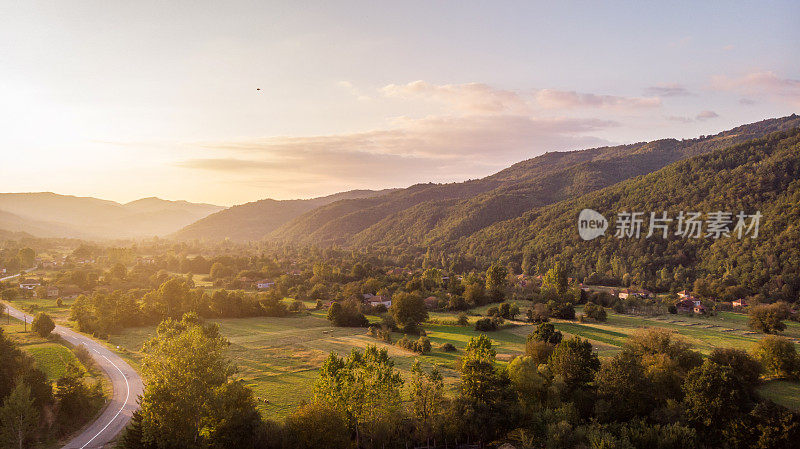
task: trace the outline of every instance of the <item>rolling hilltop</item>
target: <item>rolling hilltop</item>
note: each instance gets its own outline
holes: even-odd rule
[[[378,197],[340,201],[312,210],[294,219],[274,232],[270,237],[279,240],[303,244],[336,244],[346,246],[389,246],[406,245],[450,248],[482,230],[499,223],[517,218],[534,209],[578,197],[628,179],[654,172],[675,162],[760,137],[776,131],[800,127],[800,117],[793,115],[741,126],[715,135],[686,140],[666,139],[649,142],[568,152],[554,152],[521,162],[486,178],[451,184],[420,184]]]
[[[124,204],[90,197],[80,197],[44,192],[36,193],[0,193],[0,229],[11,231],[24,231],[36,236],[45,237],[67,237],[91,239],[107,239],[156,236],[164,236],[223,208],[215,205],[163,200],[158,198],[145,198]]]
[[[235,206],[210,215],[176,232],[173,237],[180,240],[188,240],[197,239],[214,240],[229,239],[239,241],[256,240],[264,238],[280,226],[298,216],[309,211],[333,202],[359,198],[370,198],[382,195],[392,191],[392,189],[376,191],[368,190],[354,190],[311,199],[285,200],[266,199]]]

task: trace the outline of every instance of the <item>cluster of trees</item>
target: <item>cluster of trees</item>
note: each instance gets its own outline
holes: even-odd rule
[[[0,446],[19,448],[28,447],[38,441],[64,436],[78,428],[104,404],[104,398],[99,383],[89,386],[84,380],[84,368],[74,364],[68,365],[66,373],[52,384],[44,373],[36,365],[32,358],[23,352],[4,333],[0,327]]]
[[[287,306],[275,292],[264,293],[218,290],[210,294],[206,291],[195,287],[191,278],[174,277],[166,280],[157,288],[151,290],[139,289],[126,291],[116,290],[111,292],[97,291],[90,295],[81,295],[72,303],[70,319],[77,323],[79,330],[101,336],[119,332],[126,327],[155,323],[167,318],[178,318],[184,314],[191,312],[203,317],[285,316],[290,313]]]

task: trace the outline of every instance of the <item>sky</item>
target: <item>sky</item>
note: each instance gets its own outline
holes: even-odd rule
[[[714,133],[746,123],[800,112],[800,2],[565,2],[405,1],[401,2],[157,1],[4,1],[0,10],[0,192],[46,191],[126,202],[148,196],[230,205],[266,198],[308,198],[352,189],[402,187],[422,182],[456,182],[486,176],[519,161],[551,151],[562,151],[670,137],[687,138]]]

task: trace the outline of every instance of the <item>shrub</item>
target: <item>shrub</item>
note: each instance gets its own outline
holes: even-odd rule
[[[548,305],[549,310],[552,317],[568,320],[574,320],[576,316],[574,307],[569,303],[557,303],[551,301]]]
[[[458,325],[463,326],[467,326],[469,323],[469,319],[466,313],[462,312],[463,313],[459,313],[457,321]]]
[[[442,344],[441,349],[442,350],[446,352],[455,352],[457,351],[456,347],[452,344],[448,342],[449,343],[446,343]]]
[[[305,306],[303,302],[298,300],[294,300],[289,306],[289,311],[292,312],[300,312],[305,311]]]
[[[48,337],[55,327],[55,324],[51,318],[45,313],[42,312],[37,314],[32,323],[31,328],[38,334],[42,337]]]
[[[475,330],[483,332],[489,331],[493,331],[497,330],[497,324],[493,319],[489,318],[482,318],[477,320],[475,324]]]
[[[603,306],[598,305],[592,302],[587,302],[584,307],[584,312],[585,316],[599,322],[603,322],[607,320],[607,314]]]
[[[428,353],[431,349],[431,345],[430,341],[427,337],[423,336],[417,340],[413,340],[405,336],[399,340],[398,339],[397,345],[407,350],[413,351],[422,354]]]

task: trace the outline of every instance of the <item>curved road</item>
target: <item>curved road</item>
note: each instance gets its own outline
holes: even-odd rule
[[[137,401],[143,390],[142,380],[136,371],[127,364],[124,360],[101,344],[84,335],[62,326],[56,326],[53,332],[63,337],[66,341],[75,346],[82,344],[86,347],[96,363],[112,381],[113,395],[111,400],[98,418],[64,446],[64,449],[90,449],[101,448],[112,440],[123,430],[130,420],[133,412],[138,408]],[[20,320],[26,319],[29,324],[33,317],[14,308],[4,303],[12,316]]]

